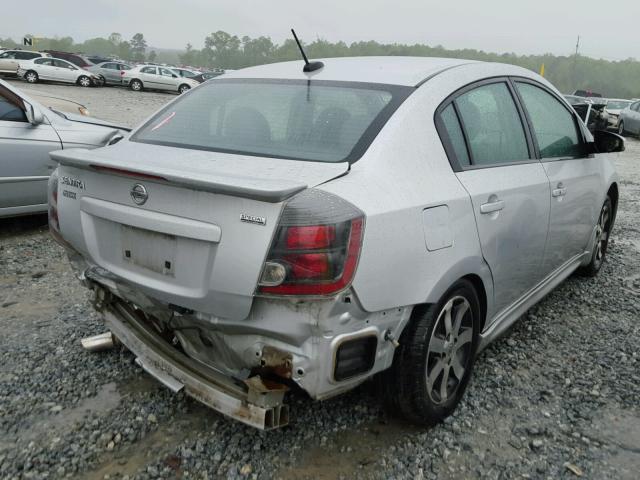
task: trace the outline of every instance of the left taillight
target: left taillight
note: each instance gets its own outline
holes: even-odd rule
[[[269,251],[258,288],[258,294],[267,295],[302,296],[321,296],[332,295],[348,287],[355,274],[361,248],[364,229],[364,214],[350,203],[333,194],[313,189],[309,189],[295,197],[286,204]]]

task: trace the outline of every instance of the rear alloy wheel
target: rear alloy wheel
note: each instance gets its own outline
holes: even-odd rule
[[[183,84],[179,86],[179,93],[182,94],[187,92],[191,88],[189,85]]]
[[[133,79],[130,84],[130,88],[135,91],[142,91],[143,87],[142,82],[136,79]]]
[[[590,263],[585,266],[580,268],[579,273],[586,276],[595,276],[599,271],[603,265],[608,247],[608,243],[611,231],[613,219],[613,213],[612,202],[609,196],[607,196],[600,213],[596,227],[595,240]]]
[[[470,378],[478,345],[480,318],[480,309],[477,294],[472,284],[466,280],[460,280],[449,290],[437,304],[431,305],[413,318],[401,336],[400,344],[395,353],[393,365],[386,373],[385,381],[388,404],[405,418],[418,424],[432,425],[441,421],[452,414],[462,397]]]
[[[618,133],[619,135],[624,136],[625,134],[624,123],[621,119],[618,126]]]
[[[84,76],[80,76],[78,80],[78,84],[83,87],[90,87],[92,83],[90,78],[86,76],[82,75]]]
[[[25,75],[24,77],[27,82],[32,83],[37,83],[39,79],[38,75],[36,72],[32,71],[28,71]]]

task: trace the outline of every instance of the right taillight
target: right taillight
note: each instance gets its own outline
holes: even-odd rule
[[[332,295],[348,287],[354,276],[361,248],[364,228],[364,214],[350,203],[337,196],[320,190],[308,189],[295,197],[286,204],[265,263],[259,284],[258,293],[267,295],[308,296]]]

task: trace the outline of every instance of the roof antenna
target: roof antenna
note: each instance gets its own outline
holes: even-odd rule
[[[305,62],[305,66],[303,68],[303,72],[312,72],[323,68],[324,64],[319,61],[309,62],[309,61],[297,36],[293,28],[291,31],[301,53]]]

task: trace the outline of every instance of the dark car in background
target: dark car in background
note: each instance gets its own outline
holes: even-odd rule
[[[44,51],[53,57],[62,59],[66,60],[83,69],[89,67],[94,64],[89,61],[86,57],[80,54],[73,53],[60,51],[50,50],[46,50]]]
[[[223,71],[213,71],[211,72],[204,72],[194,76],[190,78],[199,82],[200,83],[202,83],[206,81],[221,75],[225,72]]]
[[[572,95],[582,97],[586,97],[590,98],[591,97],[602,98],[603,96],[602,94],[594,92],[590,90],[576,90]]]

